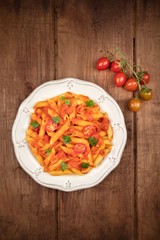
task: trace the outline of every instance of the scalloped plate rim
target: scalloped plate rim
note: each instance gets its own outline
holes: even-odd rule
[[[98,85],[94,83],[88,81],[82,80],[76,78],[68,77],[69,78],[64,78],[55,80],[51,80],[44,83],[35,88],[25,100],[21,103],[19,107],[13,124],[12,131],[12,140],[14,148],[14,150],[17,160],[24,171],[35,181],[42,186],[67,192],[70,192],[89,188],[93,187],[97,185],[101,182],[119,165],[127,140],[127,132],[124,117],[122,112],[118,104],[110,94],[109,94],[102,88]],[[97,88],[103,92],[113,103],[117,108],[119,111],[121,118],[124,134],[124,141],[118,154],[116,163],[108,169],[103,174],[96,182],[89,184],[72,187],[67,188],[61,185],[51,184],[47,184],[40,181],[39,182],[35,174],[32,175],[29,170],[26,169],[22,164],[18,157],[16,142],[14,133],[15,133],[16,124],[19,118],[19,115],[22,110],[23,105],[33,97],[41,88],[46,86],[50,84],[64,83],[68,81],[71,81],[82,84],[86,84],[91,85]],[[39,169],[43,169],[42,168],[39,164]],[[35,172],[37,169],[36,167]],[[55,176],[54,176],[52,177],[57,177]]]

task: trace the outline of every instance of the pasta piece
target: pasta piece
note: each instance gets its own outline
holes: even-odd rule
[[[69,175],[73,174],[73,172],[69,170],[65,170],[64,172],[60,171],[55,171],[49,172],[50,175],[55,176],[65,175]]]
[[[99,132],[100,136],[102,137],[106,136],[106,132],[102,130],[102,131]]]
[[[56,103],[54,99],[48,99],[48,102],[50,106],[54,111],[58,113],[58,108]]]
[[[93,155],[93,159],[95,160],[99,154],[101,150],[104,150],[105,148],[105,143],[103,142],[97,150],[95,155]]]
[[[48,165],[51,161],[51,160],[55,155],[55,150],[56,149],[52,148],[50,154],[49,155],[44,161],[45,166],[49,166]]]
[[[109,124],[108,131],[107,130],[109,140],[112,140],[113,135],[113,131],[111,125],[112,124]]]
[[[106,139],[104,139],[104,142],[106,146],[112,146],[112,142],[110,140]]]
[[[71,168],[71,171],[76,174],[79,175],[83,175],[81,171],[76,169],[77,168]]]
[[[111,146],[106,149],[105,150],[105,155],[109,154],[112,148]]]
[[[66,153],[69,155],[73,155],[74,153],[73,148],[69,148],[67,147],[61,146],[61,149]]]
[[[70,125],[70,120],[68,119],[64,125],[57,131],[53,137],[51,137],[50,144],[52,145],[63,135],[64,135],[65,132],[69,129]]]
[[[50,108],[48,108],[48,114],[49,114],[51,118],[56,117],[57,117],[57,112],[54,110]]]
[[[74,124],[81,126],[94,125],[94,123],[92,122],[82,120],[75,118],[73,118],[72,121]]]
[[[41,121],[43,121],[34,113],[31,114],[31,119],[38,122],[39,124],[40,125],[41,125]]]
[[[83,169],[82,172],[83,174],[87,174],[93,167],[88,167],[87,169]]]
[[[42,102],[38,102],[34,107],[35,108],[39,108],[49,106],[49,105],[48,101],[40,101]]]
[[[42,124],[41,124],[39,133],[39,137],[43,137],[45,134],[45,124],[44,120],[42,120]]]
[[[38,152],[36,148],[34,148],[30,145],[32,151],[34,155],[42,167],[43,165],[44,167],[43,159],[39,153]]]
[[[31,137],[35,139],[37,139],[37,133],[30,129],[27,129],[27,134]]]
[[[104,114],[99,112],[95,113],[92,114],[92,115],[94,119],[95,120],[99,120],[99,119],[104,117]]]
[[[48,168],[48,170],[49,172],[54,170],[59,167],[62,161],[63,160],[59,160],[57,163],[51,164]]]
[[[94,166],[96,166],[100,164],[104,157],[105,156],[99,155],[94,162]]]

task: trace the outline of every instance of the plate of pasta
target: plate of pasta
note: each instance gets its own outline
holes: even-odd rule
[[[16,156],[18,161],[21,166],[35,181],[44,186],[65,191],[71,191],[78,190],[95,186],[103,180],[119,163],[126,143],[127,137],[126,129],[123,115],[116,101],[98,85],[82,80],[69,78],[46,82],[33,91],[27,99],[20,105],[12,130],[12,139]]]

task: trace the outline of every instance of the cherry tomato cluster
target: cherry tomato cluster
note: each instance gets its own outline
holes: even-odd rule
[[[130,91],[136,91],[138,90],[137,96],[131,99],[128,104],[130,110],[134,112],[135,112],[139,111],[142,105],[142,101],[137,97],[140,96],[141,100],[148,101],[152,99],[152,89],[147,88],[147,84],[148,84],[150,80],[150,76],[148,72],[144,71],[143,72],[141,67],[136,65],[130,65],[123,55],[116,46],[114,55],[107,57],[106,56],[99,59],[97,63],[96,68],[99,70],[104,70],[110,67],[110,70],[115,73],[116,73],[114,77],[114,82],[116,86],[121,87],[123,86],[125,90]],[[133,76],[128,79],[127,78],[125,72],[126,74],[126,70],[127,66],[132,72]],[[116,53],[117,53],[121,56],[120,60],[112,60]],[[139,68],[139,72],[137,74],[134,70],[134,68]],[[144,85],[144,87],[141,86]]]

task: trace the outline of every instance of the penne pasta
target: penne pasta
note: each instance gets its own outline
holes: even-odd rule
[[[30,148],[40,165],[44,167],[44,171],[53,176],[58,176],[75,174],[81,176],[87,173],[102,162],[106,155],[109,154],[112,148],[113,130],[107,113],[100,112],[100,107],[92,100],[88,97],[80,94],[76,94],[69,92],[67,92],[47,100],[38,102],[34,107],[34,111],[31,115],[31,120],[26,133],[26,141],[28,141]]]

